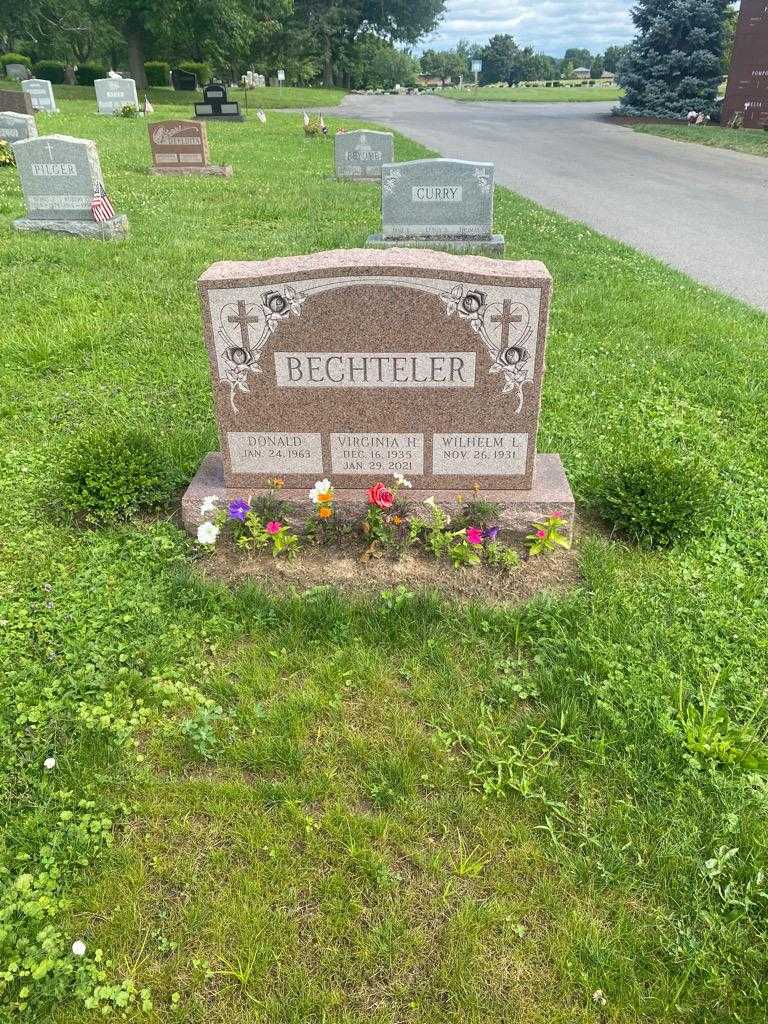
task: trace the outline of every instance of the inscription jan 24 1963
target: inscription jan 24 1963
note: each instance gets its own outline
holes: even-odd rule
[[[529,489],[533,473],[551,285],[551,278],[542,263],[513,263],[427,251],[365,249],[277,259],[261,263],[225,263],[213,265],[199,281],[227,486],[260,487],[277,474],[290,486],[311,485],[318,476],[332,476],[336,487],[360,487],[362,480],[402,472],[419,487],[469,487],[475,480],[491,490]]]

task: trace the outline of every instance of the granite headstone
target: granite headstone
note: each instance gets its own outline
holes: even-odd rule
[[[0,115],[0,138],[10,143],[37,137],[38,133],[34,116],[27,114],[22,114],[3,111]]]
[[[388,163],[383,166],[381,180],[382,234],[369,237],[368,245],[388,247],[393,246],[437,247],[461,252],[468,251],[503,253],[504,237],[493,232],[494,164],[448,159],[426,159],[402,163]]]
[[[18,91],[0,90],[0,112],[7,111],[26,114],[33,115],[34,110],[30,96],[26,93],[22,91]]]
[[[32,78],[22,82],[22,90],[30,96],[34,110],[50,113],[58,113],[51,82],[43,79]]]
[[[363,130],[337,132],[334,139],[335,161],[335,174],[338,179],[364,180],[380,182],[382,166],[394,160],[394,136],[388,132]]]
[[[203,88],[203,101],[194,103],[195,115],[197,119],[211,119],[242,122],[246,118],[241,114],[238,102],[229,100],[226,87],[220,83],[210,83]]]
[[[200,499],[214,494],[224,500],[260,492],[275,475],[285,480],[285,497],[302,509],[309,509],[308,490],[318,478],[331,478],[340,509],[365,503],[365,488],[401,472],[414,484],[408,499],[423,500],[433,494],[449,505],[476,483],[503,507],[504,522],[525,531],[536,517],[562,512],[572,520],[573,499],[558,455],[536,455],[536,445],[552,279],[541,262],[516,263],[423,250],[366,249],[277,258],[264,262],[226,262],[212,265],[198,281],[222,451],[207,456],[183,500],[183,522],[191,530],[200,522]]]
[[[187,120],[168,120],[147,125],[153,162],[150,173],[158,175],[212,175],[228,177],[232,176],[232,166],[210,165],[206,122]]]
[[[179,91],[196,91],[198,87],[197,78],[193,73],[180,69],[174,69],[171,73],[171,79],[174,90]]]
[[[17,63],[11,63],[6,66],[6,74],[11,80],[20,81],[20,82],[32,78],[31,71],[25,65]]]
[[[27,216],[13,222],[14,229],[21,231],[45,231],[111,239],[123,238],[127,234],[128,222],[126,216],[118,214],[106,221],[100,222],[94,219],[91,205],[98,190],[104,187],[99,159],[95,142],[63,135],[49,135],[15,142],[13,147],[27,209]]]
[[[110,115],[119,114],[124,106],[131,105],[139,112],[139,104],[135,81],[132,79],[112,78],[94,80],[94,86],[96,93],[98,114]]]
[[[742,114],[745,128],[768,128],[768,0],[741,0],[741,4],[734,41],[732,58],[724,106],[723,123],[728,125],[735,115]]]

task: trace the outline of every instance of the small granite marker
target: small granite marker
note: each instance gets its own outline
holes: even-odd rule
[[[97,103],[97,113],[105,115],[118,115],[124,106],[131,105],[140,113],[139,103],[134,79],[107,78],[94,81]]]
[[[24,81],[32,78],[31,71],[25,65],[17,63],[10,63],[5,66],[7,75],[11,80]]]
[[[336,178],[344,180],[380,181],[382,166],[394,160],[394,151],[393,134],[388,132],[362,130],[337,132],[334,139]]]
[[[432,495],[448,507],[456,507],[456,490],[466,493],[476,482],[503,509],[501,521],[517,531],[526,531],[535,519],[560,512],[572,523],[574,502],[559,456],[535,454],[552,278],[542,263],[501,261],[422,250],[365,249],[272,259],[262,263],[228,262],[215,264],[202,275],[199,284],[222,452],[208,455],[183,498],[183,521],[190,531],[201,522],[200,499],[213,494],[227,500],[260,492],[274,475],[285,479],[285,494],[301,514],[310,514],[309,489],[318,478],[331,478],[340,512],[365,505],[365,489],[400,472],[414,483],[408,498],[419,502]]]
[[[109,239],[126,238],[128,227],[126,215],[117,215],[105,221],[95,221],[92,209],[92,203],[99,190],[103,188],[103,180],[95,142],[62,135],[51,135],[15,142],[13,148],[28,211],[26,217],[13,221],[13,227],[20,231],[46,231]]]
[[[425,159],[402,163],[388,163],[383,166],[381,180],[382,234],[369,236],[367,244],[376,247],[407,246],[445,249],[457,252],[473,251],[482,253],[503,254],[505,237],[493,233],[494,164],[442,159]]]
[[[0,115],[0,138],[10,143],[20,141],[24,139],[37,137],[38,133],[34,116],[4,111]]]
[[[229,177],[233,174],[231,165],[210,165],[209,160],[209,152],[207,136],[207,127],[204,122],[188,120],[168,120],[147,125],[153,162],[150,173],[157,175],[214,175]]]
[[[246,118],[241,114],[238,102],[229,100],[226,87],[220,83],[211,83],[203,87],[203,101],[194,103],[195,115],[196,119],[211,119],[242,122]]]
[[[47,80],[32,78],[22,82],[22,90],[30,96],[33,107],[36,111],[40,111],[48,113],[58,113],[59,111],[56,105],[51,82]]]
[[[12,112],[33,115],[34,111],[31,98],[26,92],[21,92],[4,90],[0,90],[0,112]]]

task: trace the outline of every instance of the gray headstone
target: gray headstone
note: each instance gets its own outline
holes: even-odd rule
[[[58,109],[56,105],[51,82],[47,80],[33,78],[24,81],[22,84],[22,90],[30,96],[34,109],[50,113],[59,113]]]
[[[491,237],[493,224],[494,164],[446,159],[426,159],[402,163],[385,164],[382,171],[382,233],[385,240],[418,239],[487,239]]]
[[[11,63],[6,66],[6,74],[11,80],[22,81],[32,78],[31,71],[24,65],[16,63]]]
[[[13,224],[19,230],[56,230],[76,234],[117,237],[124,235],[128,219],[119,215],[106,225],[95,221],[90,207],[98,186],[103,187],[103,180],[95,142],[63,135],[50,135],[16,142],[13,147],[27,209],[27,217]]]
[[[0,113],[0,138],[12,143],[31,138],[36,138],[38,134],[35,118],[31,115],[4,111]]]
[[[373,180],[380,182],[382,165],[394,161],[393,133],[379,131],[357,130],[346,132],[337,132],[334,139],[335,155],[335,171],[337,179]]]
[[[138,111],[139,105],[135,82],[133,79],[114,79],[108,78],[93,81],[96,94],[98,113],[112,115],[119,112],[126,105],[133,105]]]

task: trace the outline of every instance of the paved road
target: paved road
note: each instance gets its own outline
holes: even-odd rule
[[[768,311],[768,159],[647,136],[604,122],[612,103],[552,103],[455,102],[431,96],[348,96],[333,113],[375,121],[392,127],[448,157],[494,161],[497,182],[551,208],[660,259],[696,279]]]

